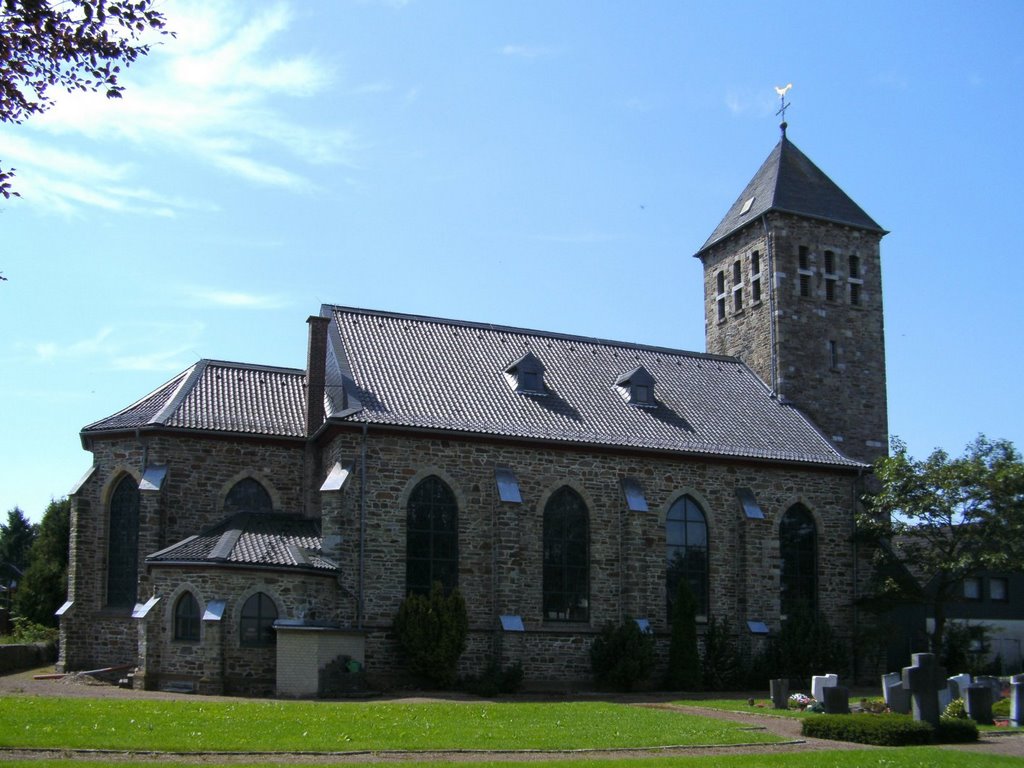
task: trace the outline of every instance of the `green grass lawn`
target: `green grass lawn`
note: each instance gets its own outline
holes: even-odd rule
[[[232,702],[125,700],[17,696],[0,698],[0,747],[144,750],[181,752],[218,751],[286,752],[465,750],[527,750],[610,749],[678,745],[702,745],[774,742],[779,737],[734,723],[665,710],[596,702],[540,704],[528,703],[382,703],[247,701]]]
[[[673,704],[685,707],[689,706],[707,708],[730,712],[738,712],[747,714],[768,715],[781,717],[800,718],[806,717],[812,714],[799,709],[778,710],[773,708],[770,699],[755,699],[755,706],[750,706],[746,699],[689,699],[673,702]]]
[[[714,756],[715,768],[862,768],[866,766],[881,768],[1007,768],[1024,766],[1024,759],[980,754],[925,747],[912,748],[773,754]],[[689,768],[709,764],[708,756],[697,754],[691,757],[653,758],[622,760],[573,760],[571,764],[560,761],[524,762],[524,768],[585,768]],[[71,761],[16,761],[4,763],[5,768],[55,768],[71,765]],[[517,764],[506,762],[467,762],[458,764],[460,768],[511,768]],[[442,768],[453,764],[436,762],[403,762],[401,768]],[[118,768],[135,768],[143,766],[153,766],[152,762],[117,762]],[[109,763],[95,762],[82,762],[75,760],[73,765],[79,768],[95,768]],[[161,763],[161,768],[186,768],[183,763]],[[261,763],[258,768],[268,768],[285,764]],[[244,764],[232,763],[232,768],[247,768]],[[249,768],[257,768],[257,764],[250,764]]]

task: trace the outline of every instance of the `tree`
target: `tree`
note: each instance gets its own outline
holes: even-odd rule
[[[702,666],[698,648],[696,621],[697,606],[695,597],[686,579],[682,577],[679,581],[671,612],[671,629],[666,687],[672,690],[699,690],[702,682]]]
[[[29,561],[14,601],[14,613],[38,624],[49,626],[56,625],[55,612],[66,599],[70,528],[70,499],[65,498],[58,501],[52,500],[46,510],[29,554]]]
[[[406,657],[410,670],[440,688],[451,688],[456,682],[458,661],[465,649],[468,630],[468,620],[465,602],[456,587],[447,596],[440,581],[434,581],[429,595],[411,594],[401,603],[394,624],[395,633],[398,643]]]
[[[36,527],[29,522],[20,508],[16,507],[8,511],[7,524],[0,524],[0,563],[11,565],[23,572],[29,566],[29,552],[36,535]]]
[[[934,615],[934,629],[930,637],[931,651],[941,654],[946,621],[946,605],[961,598],[963,579],[985,569],[1024,569],[1024,463],[1011,442],[1004,440],[991,441],[979,435],[959,458],[951,458],[939,448],[923,461],[911,458],[904,443],[894,437],[891,456],[879,459],[874,467],[880,490],[866,498],[866,511],[858,518],[858,534],[875,545],[878,578],[874,598],[884,601],[904,600],[929,604]],[[914,578],[900,577],[899,573],[912,574]]]
[[[124,89],[118,80],[121,70],[149,51],[149,45],[140,41],[150,29],[166,35],[164,14],[153,9],[158,0],[0,0],[0,121],[17,124],[52,107],[51,88],[73,91],[104,91],[108,98],[120,98]],[[12,191],[11,180],[15,169],[6,170],[0,165],[0,193],[6,198],[19,193]]]

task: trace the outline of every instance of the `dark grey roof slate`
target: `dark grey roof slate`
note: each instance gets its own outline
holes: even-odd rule
[[[768,211],[780,211],[884,233],[881,227],[784,135],[700,250],[698,255],[708,248]],[[746,202],[752,199],[751,207],[744,212]]]
[[[112,416],[89,425],[83,429],[83,434],[158,426],[175,428],[275,436],[300,437],[305,436],[305,372],[301,370],[202,360],[134,404]]]
[[[845,466],[861,466],[838,452],[799,411],[772,398],[766,387],[745,365],[733,358],[512,328],[340,307],[326,306],[322,312],[333,317],[332,331],[340,372],[348,379],[346,405],[361,404],[362,411],[330,414],[335,420],[572,443],[661,450],[687,454],[727,456]],[[547,395],[516,393],[506,369],[530,351],[544,364]],[[655,380],[656,408],[630,406],[616,381],[641,365]]]
[[[149,563],[231,564],[249,566],[296,568],[331,571],[337,569],[337,565],[323,556],[319,520],[278,513],[240,513],[197,535],[189,537],[146,558]]]

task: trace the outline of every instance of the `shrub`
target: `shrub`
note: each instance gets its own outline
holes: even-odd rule
[[[715,616],[710,615],[704,637],[704,653],[702,658],[703,674],[703,683],[706,688],[712,690],[729,690],[737,683],[740,675],[740,661],[732,637],[730,625],[727,618],[718,621]]]
[[[802,733],[806,736],[817,738],[885,746],[923,745],[931,743],[934,738],[934,730],[929,723],[914,720],[908,715],[822,715],[802,720]]]
[[[935,735],[937,743],[967,743],[977,741],[979,737],[977,725],[973,720],[966,718],[960,719],[941,717]]]
[[[58,639],[58,629],[45,626],[32,621],[22,616],[14,616],[11,622],[13,626],[11,633],[3,638],[2,643],[10,644],[56,643]]]
[[[994,717],[1002,719],[1008,718],[1010,714],[1011,702],[1010,698],[1003,698],[996,702],[992,706],[992,713]]]
[[[798,679],[801,685],[809,685],[811,675],[832,672],[842,675],[848,668],[848,658],[843,644],[837,640],[824,616],[802,603],[794,607],[783,624],[778,639],[777,650],[783,676]]]
[[[701,687],[702,677],[702,667],[698,649],[696,622],[696,600],[685,578],[680,579],[672,606],[671,617],[671,628],[666,688],[673,690],[697,690]]]
[[[483,697],[491,697],[501,694],[515,693],[521,689],[524,675],[523,669],[520,662],[516,662],[502,669],[496,660],[492,660],[479,676],[467,676],[462,682],[462,687],[468,692]]]
[[[633,686],[646,680],[650,675],[654,665],[654,638],[652,633],[643,631],[632,619],[628,618],[618,626],[607,624],[593,643],[590,650],[592,670],[598,682],[622,690],[631,690]]]
[[[978,737],[977,725],[970,719],[941,718],[937,729],[927,722],[913,720],[912,716],[895,714],[879,715],[864,714],[860,715],[823,715],[802,720],[802,734],[809,737],[885,746],[923,745],[933,743],[962,743],[976,741]]]
[[[466,646],[468,623],[465,602],[457,588],[446,596],[440,582],[434,582],[429,596],[412,594],[402,602],[394,623],[394,627],[399,646],[404,654],[410,670],[440,688],[451,688],[456,681],[457,663]]]
[[[966,719],[967,715],[964,699],[962,698],[956,698],[951,700],[945,709],[942,716],[945,718]]]

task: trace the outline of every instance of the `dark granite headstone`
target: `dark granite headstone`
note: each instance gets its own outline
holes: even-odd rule
[[[974,684],[963,689],[966,710],[969,717],[979,724],[988,725],[993,724],[992,709],[992,689],[987,685],[980,685]]]
[[[849,714],[849,690],[846,686],[837,686],[824,687],[823,693],[824,697],[823,704],[824,713],[829,714]]]
[[[788,709],[788,705],[789,683],[788,679],[783,678],[779,679],[770,679],[770,695],[774,709]]]
[[[945,671],[940,667],[934,654],[928,653],[912,654],[912,665],[903,668],[903,686],[910,692],[912,704],[912,713],[915,720],[928,722],[938,727],[940,715],[938,690],[946,687]]]

